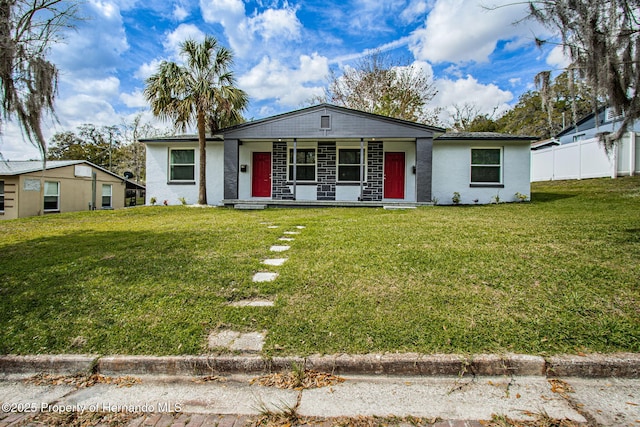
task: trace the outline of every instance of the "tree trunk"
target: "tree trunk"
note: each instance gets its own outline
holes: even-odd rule
[[[199,189],[198,204],[203,205],[207,205],[206,182],[206,137],[205,133],[206,129],[205,115],[204,111],[198,109],[197,116],[198,137],[199,143]]]

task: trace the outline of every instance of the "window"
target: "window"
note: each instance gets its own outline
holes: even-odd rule
[[[502,181],[501,165],[502,159],[502,148],[493,148],[489,149],[471,149],[471,184],[500,184]]]
[[[112,206],[112,185],[108,184],[103,184],[102,187],[102,208],[111,208]]]
[[[0,181],[0,212],[4,212],[4,193],[5,195],[4,188],[4,181]]]
[[[169,181],[195,181],[195,149],[172,149],[170,152],[170,165],[169,163],[170,172]]]
[[[296,181],[316,181],[316,152],[315,148],[304,148],[302,149],[297,149],[296,162]],[[293,182],[293,149],[289,149],[288,164],[288,180]]]
[[[338,182],[360,182],[361,161],[360,150],[359,148],[357,149],[338,149],[338,169],[337,174]],[[365,168],[365,180],[366,178],[366,166]]]
[[[45,181],[44,194],[44,211],[59,211],[59,182],[49,182]]]
[[[328,115],[324,115],[322,116],[321,117],[321,124],[320,128],[323,129],[331,129],[331,123],[330,116]]]

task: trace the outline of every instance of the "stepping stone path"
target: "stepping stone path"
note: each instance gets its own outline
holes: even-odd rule
[[[259,352],[262,350],[266,333],[264,332],[254,332],[244,333],[228,330],[213,332],[209,335],[209,340],[208,344],[210,349],[221,348],[226,348],[231,350],[247,352]]]
[[[210,349],[214,349],[225,348],[233,351],[252,352],[260,352],[263,348],[266,332],[256,332],[244,333],[228,330],[213,332],[209,335],[208,345]],[[230,303],[229,306],[234,307],[270,307],[274,305],[274,301],[264,300],[243,300]],[[252,278],[253,282],[268,282],[276,280],[279,275],[277,272],[256,272]],[[282,266],[289,258],[273,258],[263,260],[262,264],[269,266]],[[296,240],[290,235],[299,235],[300,231],[284,231],[283,234],[288,236],[279,237],[279,241],[290,242]],[[288,251],[291,247],[287,245],[274,245],[270,247],[270,252],[283,252]],[[271,223],[263,222],[260,225],[265,225],[270,229],[276,229],[280,227]],[[294,227],[298,230],[304,229],[307,227],[299,225]]]

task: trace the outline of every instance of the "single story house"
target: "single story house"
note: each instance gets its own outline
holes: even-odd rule
[[[454,191],[459,193],[461,203],[491,203],[497,194],[502,201],[515,201],[515,193],[530,194],[529,171],[529,148],[533,138],[490,133],[467,133],[445,134],[445,129],[325,104],[323,104],[223,129],[218,134],[207,138],[207,199],[210,204],[239,206],[244,205],[369,206],[438,204],[451,204]],[[177,204],[182,197],[189,203],[196,203],[198,194],[198,141],[196,135],[143,139],[147,149],[147,204],[152,197],[159,203]]]
[[[616,114],[612,108],[601,108],[597,114],[593,113],[587,115],[573,125],[564,129],[554,137],[543,141],[535,141],[531,147],[531,181],[562,180],[624,176],[640,173],[640,139],[637,135],[640,131],[640,121],[636,119],[611,152],[607,153],[599,138],[599,134],[615,132],[619,128],[622,117]]]
[[[79,160],[75,161],[46,161],[46,170],[42,170],[42,161],[0,161],[0,219],[13,219],[43,214],[98,209],[115,209],[124,208],[126,179],[87,161]]]

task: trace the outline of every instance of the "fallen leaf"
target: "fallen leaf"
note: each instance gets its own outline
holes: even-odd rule
[[[639,406],[638,404],[631,402],[626,402],[626,404],[634,406]]]

